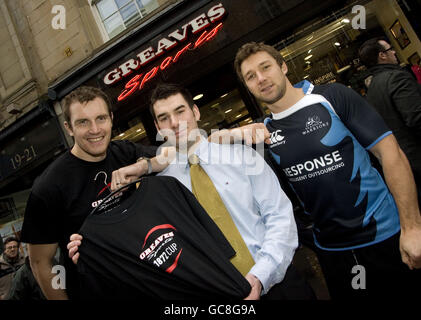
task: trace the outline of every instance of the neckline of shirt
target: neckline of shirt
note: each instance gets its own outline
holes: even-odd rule
[[[136,202],[142,203],[145,196],[148,184],[149,179],[154,177],[144,177],[140,183],[139,187],[126,199],[121,202],[118,206],[113,208],[106,212],[99,214],[90,215],[85,219],[93,223],[104,224],[109,224],[118,222],[126,219],[136,212],[134,211],[128,211],[127,215],[124,210],[127,210]],[[139,207],[141,211],[141,206],[139,206]]]
[[[198,146],[194,152],[192,153],[195,154],[200,159],[200,163],[204,163],[206,164],[209,162],[208,157],[208,153],[209,143],[205,137],[201,136],[201,140]],[[187,167],[189,166],[188,161],[188,157],[186,153],[181,153],[177,151],[175,159],[174,158],[170,164],[170,165],[174,165],[178,163],[183,164]]]
[[[294,105],[283,111],[278,113],[272,113],[272,117],[275,121],[276,120],[282,119],[287,117],[304,107],[313,103],[309,103],[312,98],[312,94],[307,94],[303,97],[297,102]]]

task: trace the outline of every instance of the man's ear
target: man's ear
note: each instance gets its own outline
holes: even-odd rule
[[[156,121],[155,119],[154,121],[155,127],[157,131],[157,141],[162,141],[162,139],[165,141],[169,140],[168,139],[168,137],[167,136],[163,136],[160,132],[160,130],[159,126]]]
[[[155,128],[157,129],[158,133],[160,129],[158,124],[157,124],[156,120],[154,120]]]
[[[70,124],[66,121],[64,121],[64,126],[68,134],[73,137],[73,131]]]
[[[200,119],[200,113],[199,109],[195,103],[192,108],[195,118],[196,121],[199,121]]]
[[[281,67],[281,69],[285,76],[288,72],[288,67],[286,63],[284,62],[286,61],[284,61]]]
[[[377,63],[381,63],[383,61],[386,54],[383,52],[379,52],[377,59]]]

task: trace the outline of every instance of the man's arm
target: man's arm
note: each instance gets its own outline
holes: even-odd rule
[[[266,127],[264,123],[254,123],[240,127],[231,129],[224,129],[214,132],[208,137],[208,141],[213,143],[222,144],[227,144],[240,143],[244,141],[247,145],[258,144],[264,142],[270,145],[270,134]]]
[[[390,84],[390,93],[396,108],[401,115],[406,125],[419,135],[421,138],[421,89],[419,85],[409,72],[404,72],[398,72],[393,74],[389,82]]]
[[[111,186],[111,190],[115,190],[135,180],[148,173],[148,164],[147,160],[143,159],[131,165],[123,167],[117,170],[113,171],[112,176]],[[152,172],[160,172],[165,169],[174,158],[176,154],[176,151],[174,147],[163,147],[160,151],[155,157],[150,159],[151,166],[152,168]]]
[[[386,182],[395,200],[399,213],[401,228],[400,249],[403,262],[408,265],[410,269],[417,268],[421,268],[421,217],[417,197],[416,188],[413,175],[408,161],[393,135],[389,135],[369,150],[378,158],[382,166]]]
[[[282,281],[285,275],[286,271],[292,260],[295,251],[298,246],[298,235],[291,202],[283,191],[275,174],[266,163],[264,159],[256,152],[250,148],[244,147],[246,151],[243,158],[249,169],[253,166],[262,170],[246,170],[245,174],[247,174],[252,186],[254,202],[259,209],[260,215],[265,227],[264,238],[255,258],[255,264],[252,268],[249,273],[255,276],[262,284],[265,295],[272,286]]]
[[[35,278],[40,286],[45,296],[48,300],[68,300],[67,294],[65,290],[61,289],[54,289],[52,286],[52,279],[56,275],[52,273],[52,261],[58,247],[57,243],[53,244],[28,244],[28,249],[31,267],[33,273]]]

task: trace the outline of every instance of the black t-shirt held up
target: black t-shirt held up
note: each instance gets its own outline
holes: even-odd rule
[[[229,259],[235,252],[220,230],[190,192],[176,178],[162,176],[143,178],[138,189],[126,200],[110,211],[100,214],[94,213],[88,217],[79,232],[83,237],[77,269],[80,273],[82,299],[212,299],[222,298],[230,300],[242,299],[248,295],[251,289],[249,283],[231,263]]]

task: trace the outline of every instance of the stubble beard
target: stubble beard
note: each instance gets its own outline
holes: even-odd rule
[[[283,83],[278,91],[277,95],[273,98],[271,99],[263,97],[265,96],[260,95],[259,100],[267,104],[271,105],[275,103],[284,97],[286,90],[286,83]]]

